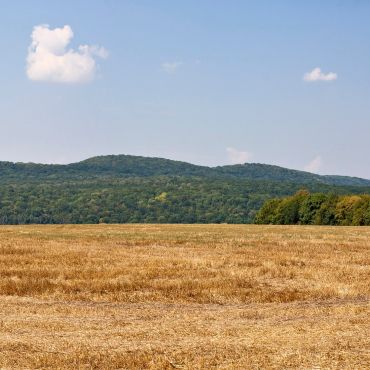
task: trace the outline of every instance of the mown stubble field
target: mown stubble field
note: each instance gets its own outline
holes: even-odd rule
[[[193,225],[98,225],[94,226],[26,226],[0,227],[0,368],[39,368],[210,369],[277,369],[286,368],[365,369],[370,367],[370,228],[340,227]]]

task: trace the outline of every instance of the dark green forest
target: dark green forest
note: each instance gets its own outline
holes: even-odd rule
[[[261,215],[269,203],[264,202],[273,198],[290,196],[303,187],[312,192],[320,192],[325,197],[339,197],[348,194],[370,194],[370,180],[338,176],[318,176],[310,173],[261,164],[251,164],[216,167],[205,167],[166,159],[129,156],[122,155],[97,157],[69,165],[50,165],[27,163],[0,162],[0,224],[97,223],[252,223],[257,215],[257,221],[261,223],[281,223],[276,220],[265,222]],[[263,209],[256,214],[264,203]]]
[[[370,225],[370,195],[340,195],[332,193],[325,194],[323,193],[316,193],[310,194],[308,191],[302,190],[293,195],[279,199],[273,199],[266,201],[255,217],[255,223],[260,224],[273,224],[288,225],[292,224],[309,225],[329,225],[352,226],[359,226]]]

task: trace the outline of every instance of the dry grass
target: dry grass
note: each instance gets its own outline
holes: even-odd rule
[[[361,369],[370,368],[370,228],[288,227],[271,226],[189,225],[132,225],[118,226],[99,225],[95,226],[24,226],[0,227],[0,368],[164,368],[204,369],[316,368]]]

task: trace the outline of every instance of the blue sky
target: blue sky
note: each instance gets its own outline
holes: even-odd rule
[[[0,71],[0,160],[54,163],[67,163],[102,154],[131,154],[163,157],[207,165],[220,165],[246,161],[274,164],[326,174],[343,174],[370,178],[370,1],[221,1],[215,0],[191,1],[84,1],[80,0],[57,2],[21,0],[3,2],[0,17],[1,66]]]

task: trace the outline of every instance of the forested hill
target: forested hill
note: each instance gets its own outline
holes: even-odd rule
[[[213,167],[200,166],[184,162],[158,158],[124,155],[111,155],[94,157],[80,162],[64,165],[24,163],[0,162],[0,182],[8,182],[14,180],[29,180],[34,179],[38,180],[57,179],[63,180],[108,177],[123,178],[136,177],[171,176],[202,177],[206,178],[281,181],[304,184],[312,184],[312,183],[343,186],[370,186],[370,180],[353,177],[339,176],[322,176],[303,171],[293,170],[271,165],[251,163]]]
[[[67,165],[52,165],[25,163],[0,162],[0,224],[59,223],[145,223],[249,223],[253,221],[257,212],[267,199],[289,196],[303,188],[313,192],[341,195],[350,194],[370,194],[370,181],[358,178],[334,176],[324,176],[262,164],[253,164],[213,167],[200,166],[166,159],[120,155],[95,157],[80,162]]]

